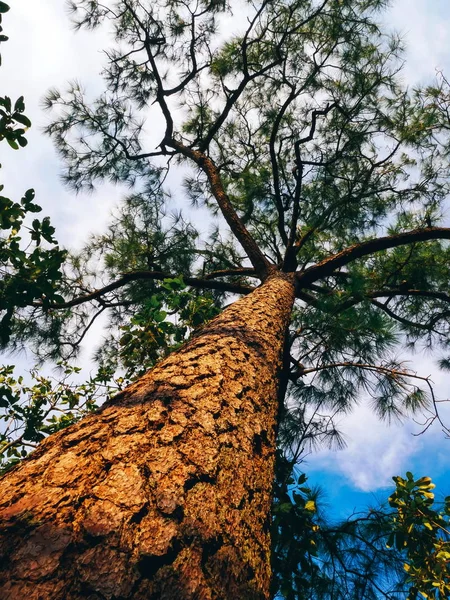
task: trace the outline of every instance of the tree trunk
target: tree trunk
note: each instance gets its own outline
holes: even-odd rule
[[[44,440],[32,455],[0,481],[0,597],[4,600],[147,599],[213,599],[260,600],[269,598],[270,568],[270,508],[273,477],[277,412],[277,382],[282,363],[282,348],[294,296],[293,279],[280,273],[268,279],[262,286],[226,309],[181,348],[97,411],[77,424]]]

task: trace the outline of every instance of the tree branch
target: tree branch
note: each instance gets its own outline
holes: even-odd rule
[[[264,280],[269,274],[273,266],[264,255],[257,244],[240,219],[224,189],[217,167],[211,159],[201,152],[185,146],[182,143],[175,140],[166,140],[166,144],[176,150],[184,156],[194,161],[207,176],[210,184],[212,193],[216,200],[222,213],[232,232],[244,249],[248,257],[259,277]]]
[[[412,321],[401,316],[397,314],[387,306],[387,302],[385,303],[378,302],[377,300],[371,300],[372,304],[380,309],[388,315],[395,320],[408,327],[418,328],[419,329],[435,333],[439,335],[443,335],[445,334],[434,329],[432,325],[429,325],[417,322]]]
[[[136,272],[126,273],[119,279],[101,288],[77,297],[63,303],[46,305],[44,309],[63,309],[72,307],[101,298],[106,294],[122,287],[133,281],[142,280],[162,280],[177,277],[175,275],[158,271],[134,271]],[[249,286],[245,286],[226,282],[188,277],[183,277],[183,281],[190,287],[205,289],[209,289],[238,294],[249,294],[256,288]],[[42,302],[33,302],[31,306],[40,308],[44,306]]]
[[[326,105],[325,109],[312,111],[312,120],[310,128],[308,135],[301,138],[295,142],[294,146],[297,166],[299,167],[302,162],[300,154],[300,145],[307,142],[313,140],[317,123],[317,116],[326,116],[331,110],[337,106],[336,102]]]
[[[421,376],[414,372],[408,371],[406,370],[394,369],[381,365],[376,365],[346,361],[327,364],[309,368],[302,367],[292,356],[291,361],[298,367],[300,367],[299,376],[303,376],[311,373],[333,368],[359,368],[365,370],[373,371],[378,373],[389,374],[398,377],[405,377],[417,379],[429,383],[430,377]]]
[[[324,0],[312,13],[300,22],[295,24],[293,28],[284,32],[274,49],[276,54],[278,55],[275,59],[258,70],[250,74],[247,67],[247,48],[254,40],[248,41],[248,37],[259,15],[267,2],[263,2],[244,35],[243,41],[241,45],[244,65],[244,76],[238,86],[230,95],[221,113],[212,125],[205,138],[201,142],[199,147],[201,151],[205,151],[227,118],[231,110],[249,83],[253,80],[265,74],[269,71],[283,62],[282,47],[288,37],[296,33],[321,14],[329,0]],[[258,37],[258,41],[263,38],[263,33]]]
[[[396,296],[415,296],[440,300],[450,304],[450,295],[444,292],[428,290],[411,289],[400,287],[402,288],[389,288],[378,290],[367,291],[345,301],[336,309],[336,312],[342,312],[348,309],[366,299],[380,298],[385,297],[391,299]],[[431,331],[430,327],[427,327],[421,324],[417,324],[397,315],[391,309],[386,310],[386,305],[372,300],[370,301],[375,304],[387,312],[392,312],[391,317],[405,324],[422,328],[426,328]],[[438,319],[436,314],[433,319],[433,327]],[[439,318],[445,318],[446,313]]]
[[[244,268],[234,268],[217,270],[210,273],[206,274],[204,278],[208,280],[218,277],[231,276],[239,275],[243,275],[251,277],[257,277],[256,271],[252,268],[242,267]]]
[[[367,292],[366,296],[371,298],[388,297],[401,295],[408,296],[420,296],[435,299],[441,300],[445,302],[450,303],[450,294],[443,292],[430,290],[410,289],[401,287],[399,288],[390,288],[382,290],[375,290]]]
[[[347,248],[339,253],[325,259],[313,266],[308,268],[305,271],[296,273],[298,284],[302,287],[306,287],[318,279],[326,277],[332,274],[335,270],[344,266],[359,258],[381,251],[407,244],[438,239],[450,239],[450,228],[438,227],[418,229],[390,236],[381,237],[356,244]]]
[[[150,63],[157,87],[156,95],[156,99],[162,111],[166,124],[165,138],[170,139],[173,133],[173,119],[165,98],[165,90],[162,81],[152,50],[152,44],[154,44],[155,40],[151,38],[147,29],[144,24],[140,19],[133,7],[125,0],[124,4],[143,33],[144,37],[143,43],[145,48],[148,59]],[[166,40],[161,39],[158,43],[162,43]]]
[[[289,247],[289,240],[285,230],[284,215],[284,210],[281,198],[281,191],[279,169],[275,148],[276,137],[282,120],[286,111],[290,105],[297,97],[300,93],[294,88],[292,88],[287,98],[276,116],[272,130],[269,143],[269,149],[272,168],[275,202],[278,214],[278,229],[281,238],[286,247]]]

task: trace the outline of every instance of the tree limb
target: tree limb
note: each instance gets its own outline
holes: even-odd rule
[[[297,272],[296,276],[298,283],[301,287],[306,287],[318,279],[326,277],[332,274],[335,270],[344,266],[359,258],[378,252],[403,245],[412,243],[437,239],[450,239],[450,228],[440,227],[433,227],[429,228],[423,228],[388,236],[377,238],[356,244],[332,256],[325,259],[302,272]]]
[[[63,309],[73,307],[100,298],[109,292],[120,288],[133,281],[140,280],[162,280],[177,277],[175,275],[158,271],[136,271],[134,272],[126,273],[119,279],[101,288],[75,298],[63,303],[45,305],[45,309]],[[226,292],[241,294],[247,294],[252,292],[256,288],[249,286],[245,286],[226,282],[188,277],[183,277],[183,281],[190,287],[216,290]],[[44,306],[42,302],[34,302],[30,305],[40,308]]]
[[[206,274],[204,278],[208,280],[218,277],[230,276],[239,275],[243,275],[251,277],[257,277],[256,271],[252,268],[243,267],[241,268],[234,268],[217,270],[210,273]]]
[[[269,274],[273,266],[264,255],[255,241],[240,219],[224,189],[217,167],[212,160],[203,153],[197,150],[190,148],[175,140],[166,140],[166,144],[176,150],[184,156],[194,161],[207,176],[214,196],[225,219],[234,235],[242,246],[259,277],[264,280]]]
[[[431,332],[439,335],[443,335],[445,334],[434,329],[432,325],[412,321],[401,316],[396,313],[387,306],[387,302],[385,303],[378,302],[377,300],[372,300],[372,304],[380,309],[391,317],[395,320],[408,327],[416,328]]]

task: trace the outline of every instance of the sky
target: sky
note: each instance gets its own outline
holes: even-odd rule
[[[11,9],[4,19],[4,29],[10,39],[1,49],[0,92],[14,98],[25,95],[27,113],[34,125],[27,135],[30,144],[16,154],[3,144],[0,148],[1,178],[8,196],[17,200],[27,188],[36,189],[36,200],[44,209],[42,216],[49,215],[57,233],[57,237],[67,248],[79,248],[91,233],[101,232],[111,210],[120,198],[121,189],[105,184],[93,195],[75,195],[63,187],[59,178],[61,164],[49,139],[41,132],[48,118],[42,108],[42,98],[50,87],[64,88],[67,81],[80,80],[93,97],[100,90],[98,77],[103,60],[102,49],[109,46],[103,33],[75,32],[71,28],[63,0],[10,0]],[[392,475],[401,475],[410,470],[419,476],[428,475],[435,479],[441,495],[450,495],[449,443],[437,426],[421,436],[415,436],[422,428],[412,421],[388,427],[373,415],[368,403],[362,400],[360,406],[350,415],[342,419],[341,427],[346,437],[347,449],[337,452],[324,449],[308,456],[302,466],[309,475],[310,483],[323,485],[327,490],[328,501],[338,515],[348,514],[389,495]],[[450,5],[447,0],[395,0],[385,18],[387,26],[401,32],[407,48],[403,79],[410,86],[432,80],[436,69],[450,74],[450,56],[448,50],[450,35]],[[436,370],[432,355],[410,356],[411,368],[421,375],[433,375],[437,397],[443,399],[450,398],[448,376]],[[15,362],[21,370],[33,365],[30,357],[22,356],[12,360],[4,356],[4,362]],[[90,360],[88,348],[82,361],[86,367]],[[446,414],[450,426],[450,410],[443,409]]]

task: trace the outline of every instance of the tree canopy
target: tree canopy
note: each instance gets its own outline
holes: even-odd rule
[[[331,388],[336,408],[350,407],[364,385],[377,400],[374,405],[381,415],[392,417],[426,402],[415,385],[406,395],[404,368],[391,358],[401,346],[432,345],[446,349],[448,342],[448,229],[440,225],[447,190],[445,120],[442,86],[409,92],[400,85],[401,41],[381,31],[376,19],[386,2],[265,2],[260,5],[165,3],[116,2],[108,4],[81,2],[71,4],[76,27],[95,28],[106,22],[113,28],[115,45],[106,51],[105,92],[89,103],[80,83],[71,84],[67,92],[51,91],[45,101],[53,117],[48,129],[63,160],[65,181],[76,190],[92,189],[106,179],[133,187],[107,232],[91,241],[80,255],[70,257],[62,290],[66,302],[53,302],[44,312],[38,302],[24,318],[16,317],[16,329],[35,338],[40,355],[72,355],[78,345],[71,326],[82,332],[95,314],[108,310],[113,326],[129,326],[129,317],[147,308],[144,299],[158,291],[158,280],[180,277],[201,296],[221,306],[229,293],[248,293],[273,267],[295,272],[298,302],[292,321],[292,359],[290,371],[293,394],[329,401]],[[196,205],[203,205],[211,210],[212,235],[199,235],[193,212],[172,212],[164,183],[170,170],[184,175],[184,194]],[[119,337],[115,328],[109,343],[115,356]],[[304,375],[315,372],[314,385]]]
[[[96,351],[100,373],[81,389],[55,388],[44,378],[25,390],[33,400],[22,408],[18,382],[7,368],[3,374],[3,407],[18,419],[20,434],[3,440],[13,457],[42,436],[68,424],[95,405],[99,385],[119,389],[175,349],[237,295],[246,295],[276,271],[294,274],[296,297],[279,388],[281,418],[277,440],[284,455],[274,518],[275,525],[295,510],[307,533],[304,544],[318,543],[323,556],[333,557],[332,548],[348,549],[344,563],[319,573],[313,551],[290,556],[283,528],[275,559],[284,558],[275,592],[298,599],[315,577],[316,597],[338,598],[336,573],[351,573],[354,554],[359,568],[377,549],[377,568],[393,562],[379,546],[388,528],[384,517],[369,516],[363,526],[355,520],[334,539],[331,532],[316,542],[325,528],[315,522],[314,496],[288,477],[307,446],[325,442],[338,447],[343,443],[333,417],[349,411],[364,393],[371,396],[375,412],[387,421],[423,410],[431,422],[439,417],[430,380],[407,369],[401,358],[402,350],[425,346],[439,352],[441,368],[449,369],[449,229],[443,217],[448,191],[448,83],[444,76],[427,87],[407,90],[401,81],[402,40],[380,28],[380,16],[388,3],[383,0],[264,0],[258,3],[118,0],[106,2],[79,0],[69,3],[76,28],[110,27],[113,45],[105,51],[104,92],[94,101],[77,81],[63,91],[51,90],[44,100],[52,119],[47,129],[62,159],[64,181],[77,192],[93,190],[107,180],[130,188],[106,232],[90,239],[79,254],[59,250],[49,220],[31,222],[32,252],[17,237],[26,212],[38,211],[29,190],[20,205],[2,197],[2,228],[11,232],[0,243],[3,278],[0,290],[3,345],[33,347],[38,358],[71,360],[76,356],[89,329],[100,315],[108,314],[108,339]],[[399,512],[391,545],[408,554],[413,597],[432,593],[433,577],[446,570],[447,556],[448,511],[431,513],[429,481],[397,478],[391,505]],[[12,104],[7,97],[0,100],[0,133],[14,149],[26,144],[23,98]],[[350,592],[354,598],[376,598],[379,593],[379,571],[364,590],[358,577]],[[197,209],[209,211],[209,234],[200,231]],[[60,421],[53,413],[61,400],[71,409]],[[448,594],[448,580],[436,587],[439,599]],[[422,562],[425,546],[435,562]],[[424,505],[419,519],[415,510],[413,503]],[[359,539],[372,551],[365,555]],[[405,592],[389,591],[393,599]],[[300,487],[295,501],[294,482]]]

